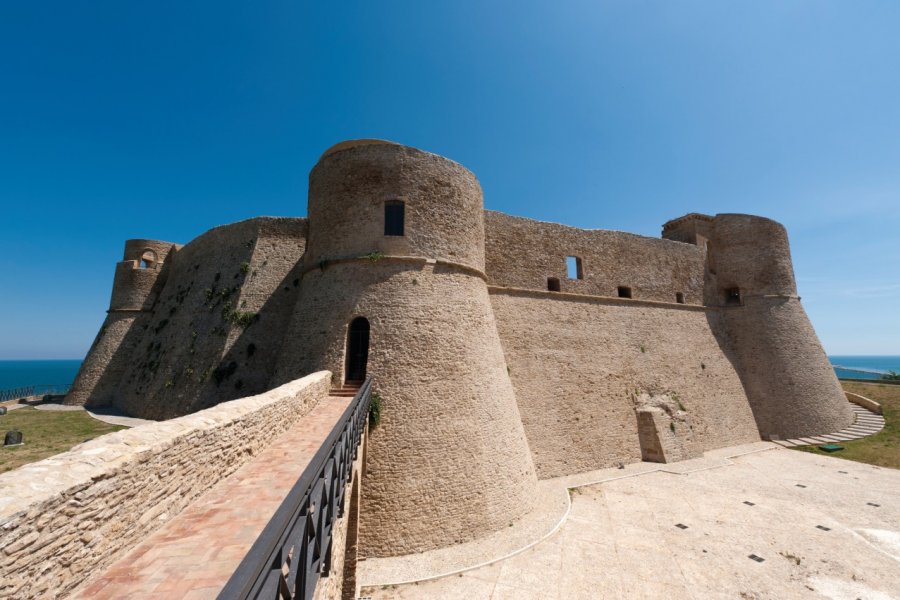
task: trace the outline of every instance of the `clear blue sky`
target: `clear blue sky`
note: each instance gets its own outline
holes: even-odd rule
[[[658,237],[662,222],[689,212],[745,212],[769,216],[788,226],[801,296],[829,354],[900,354],[900,1],[604,2],[461,1],[450,2],[154,1],[31,1],[0,5],[0,358],[77,358],[83,356],[106,314],[114,267],[126,238],[143,237],[185,242],[212,226],[258,215],[305,215],[308,172],[324,149],[340,140],[362,137],[388,138],[447,156],[474,170],[483,185],[486,208],[583,227],[617,229]]]

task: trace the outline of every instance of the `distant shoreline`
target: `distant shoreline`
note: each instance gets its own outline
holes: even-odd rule
[[[0,359],[0,390],[4,390],[28,386],[55,385],[71,385],[74,380],[81,365],[83,359]],[[900,372],[900,355],[829,355],[828,358],[839,379],[854,379],[870,381],[879,381],[882,375],[891,371]]]

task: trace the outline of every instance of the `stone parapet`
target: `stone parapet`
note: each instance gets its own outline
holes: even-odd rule
[[[185,506],[241,466],[327,396],[331,374],[323,370],[261,394],[228,402],[190,415],[163,422],[147,424],[97,438],[51,458],[0,475],[0,598],[61,597],[94,573],[110,564],[117,556],[181,511]]]
[[[881,404],[869,398],[853,393],[845,391],[845,395],[848,401],[864,408],[876,414],[881,415],[883,414],[883,410]]]

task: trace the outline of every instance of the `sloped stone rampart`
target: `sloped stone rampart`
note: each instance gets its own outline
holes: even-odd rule
[[[112,329],[90,354],[82,370],[86,373],[101,370],[102,374],[93,375],[88,397],[77,402],[91,406],[111,403],[131,416],[156,420],[169,419],[209,407],[217,403],[258,393],[268,389],[271,370],[281,346],[282,332],[296,301],[300,280],[298,263],[305,249],[306,219],[261,217],[211,229],[168,257],[165,265],[166,277],[153,306],[138,314],[126,333]]]
[[[148,424],[97,438],[51,458],[0,475],[0,598],[62,597],[87,578],[110,563],[123,551],[162,525],[207,490],[249,460],[273,439],[327,396],[331,373],[319,372],[255,396],[239,399],[170,421]]]
[[[713,333],[718,326],[717,311],[689,305],[655,303],[490,287],[490,297],[522,420],[540,480],[642,461],[634,394],[668,395],[690,418],[692,444],[700,451],[760,440],[759,434],[738,374]]]

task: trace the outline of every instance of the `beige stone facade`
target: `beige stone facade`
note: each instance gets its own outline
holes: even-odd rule
[[[83,366],[68,402],[115,405],[136,416],[160,420],[190,413],[223,401],[259,393],[317,370],[332,370],[334,386],[368,373],[383,401],[382,423],[369,438],[369,464],[361,505],[360,556],[391,556],[465,542],[509,526],[531,508],[538,480],[643,460],[654,450],[665,460],[679,460],[706,450],[770,437],[812,435],[843,429],[853,417],[797,296],[786,234],[776,222],[744,215],[688,215],[665,224],[662,239],[611,231],[578,229],[485,211],[477,178],[460,164],[426,152],[387,142],[368,140],[341,143],[325,153],[311,172],[308,218],[260,218],[215,228],[185,245],[134,239],[126,244],[125,266],[118,266],[109,316]],[[365,320],[365,355],[361,362],[350,341],[360,318]],[[577,272],[567,273],[567,256]]]

